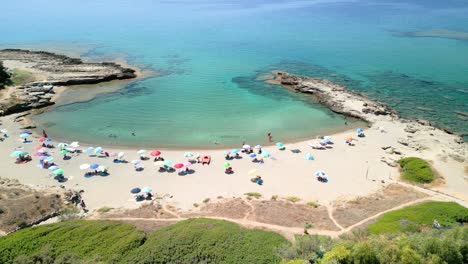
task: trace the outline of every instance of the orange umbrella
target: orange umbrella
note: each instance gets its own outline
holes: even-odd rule
[[[354,139],[351,137],[347,137],[346,140],[346,142],[350,142]]]

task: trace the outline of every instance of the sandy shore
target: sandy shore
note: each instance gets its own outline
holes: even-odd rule
[[[347,131],[330,135],[334,142],[330,149],[316,150],[309,146],[311,142],[317,145],[318,139],[286,144],[286,150],[279,150],[276,146],[264,147],[272,155],[262,164],[253,163],[247,155],[241,154],[242,159],[229,160],[234,170],[234,174],[224,174],[225,150],[163,150],[162,156],[167,160],[172,160],[173,164],[186,161],[183,154],[188,151],[212,156],[211,165],[194,164],[191,168],[195,172],[185,175],[158,171],[158,167],[151,161],[143,161],[144,170],[138,173],[132,164],[114,164],[112,158],[92,157],[84,153],[64,161],[58,149],[51,150],[50,154],[55,158],[55,163],[65,171],[66,182],[60,184],[50,176],[50,171],[38,167],[38,158],[33,156],[33,161],[26,164],[14,164],[14,158],[9,158],[9,154],[18,148],[33,154],[38,143],[37,138],[31,138],[32,143],[23,143],[19,137],[22,125],[14,121],[16,114],[1,118],[1,129],[7,129],[10,137],[0,144],[2,177],[17,179],[22,183],[32,186],[62,186],[68,189],[84,190],[83,197],[91,210],[105,206],[131,208],[138,207],[141,203],[136,202],[130,192],[132,188],[150,186],[157,194],[169,197],[164,201],[183,210],[195,209],[193,203],[200,203],[207,198],[214,199],[220,195],[226,198],[243,196],[246,192],[259,192],[266,198],[276,195],[281,197],[294,196],[300,197],[304,201],[317,201],[322,204],[368,195],[397,180],[400,174],[393,161],[405,156],[415,156],[428,160],[444,179],[445,183],[431,188],[451,196],[465,204],[468,198],[467,179],[466,143],[461,143],[456,135],[451,135],[442,130],[412,121],[400,119],[395,115],[376,115],[373,111],[362,113],[363,105],[371,104],[377,109],[381,105],[366,98],[348,92],[331,83],[314,79],[301,80],[301,87],[314,87],[332,99],[335,106],[339,102],[344,112],[350,112],[371,123],[370,128],[365,128],[366,137],[358,139],[354,130]],[[96,163],[108,167],[110,175],[105,177],[97,176],[85,177],[79,165]],[[112,153],[124,151],[126,160],[130,161],[138,158],[137,149],[110,147],[103,150]],[[252,183],[248,172],[253,169],[257,170],[256,175],[261,175],[265,182],[262,186]],[[313,174],[319,170],[325,171],[329,180],[328,184],[319,182]],[[353,137],[355,145],[351,147],[344,143],[346,137]],[[306,153],[314,155],[314,160],[305,160]],[[158,146],[147,146],[148,153]],[[246,142],[253,147],[257,142]],[[290,150],[300,150],[300,153],[294,153]],[[231,146],[238,149],[242,146]]]

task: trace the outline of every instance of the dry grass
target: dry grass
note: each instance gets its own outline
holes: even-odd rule
[[[335,210],[333,214],[336,221],[343,227],[347,227],[359,222],[378,213],[395,207],[402,204],[428,196],[425,194],[397,184],[393,184],[386,187],[382,190],[372,195],[356,199],[335,204]]]
[[[175,218],[175,215],[165,210],[160,206],[156,204],[144,204],[138,208],[134,209],[126,210],[119,210],[115,209],[107,213],[102,214],[101,218],[151,218],[160,219]]]
[[[252,205],[255,207],[254,214],[249,217],[249,220],[252,220],[264,223],[290,227],[298,227],[303,228],[306,223],[312,224],[315,228],[325,230],[339,230],[333,222],[329,218],[326,208],[322,206],[315,208],[305,204],[295,204],[284,201],[278,201],[252,201]]]
[[[236,219],[240,219],[244,217],[249,212],[250,208],[241,198],[236,198],[234,199],[230,199],[214,203],[203,204],[200,208],[200,212],[185,213],[181,215],[184,217],[200,217],[204,216],[209,217],[222,217]]]
[[[14,180],[0,179],[0,231],[6,232],[10,232],[20,227],[23,227],[40,220],[47,216],[58,212],[65,207],[62,199],[62,195],[58,193],[45,192],[34,190],[20,184]]]

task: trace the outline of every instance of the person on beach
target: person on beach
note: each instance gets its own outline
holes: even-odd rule
[[[83,199],[80,201],[80,206],[85,213],[86,211],[86,205]]]
[[[268,142],[272,142],[273,140],[272,141],[272,136],[270,132],[267,134],[268,140]]]
[[[43,129],[42,131],[43,137],[48,138],[48,136],[45,130]]]

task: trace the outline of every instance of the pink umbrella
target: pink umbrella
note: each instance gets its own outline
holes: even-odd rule
[[[184,167],[184,164],[180,163],[178,163],[173,166],[175,169],[179,169]]]
[[[157,151],[153,151],[149,154],[151,154],[151,156],[158,156],[162,153],[160,151],[156,150]]]
[[[184,167],[188,167],[192,165],[192,163],[187,161],[188,162],[185,162],[183,163]]]
[[[115,157],[113,158],[117,157],[118,154],[116,153],[112,153],[111,152],[110,157]]]
[[[44,154],[40,152],[37,152],[33,155],[36,156],[41,156]]]

